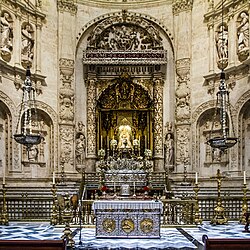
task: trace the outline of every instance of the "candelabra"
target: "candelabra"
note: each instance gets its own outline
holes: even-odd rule
[[[61,162],[61,183],[64,184],[64,176],[65,178],[64,173],[65,175],[64,166],[64,162]]]
[[[65,228],[63,232],[64,233],[62,237],[64,239],[66,239],[67,243],[67,247],[71,248],[69,249],[74,249],[75,241],[73,239],[72,232],[70,228],[70,222],[71,222],[73,217],[71,208],[70,203],[70,199],[68,194],[66,194],[66,196],[64,198],[65,205],[63,213],[63,220],[65,223]]]
[[[51,225],[56,225],[58,220],[57,215],[58,217],[57,204],[57,200],[56,193],[57,189],[56,188],[56,184],[54,183],[53,182],[51,190],[53,195],[53,201],[52,210],[51,219],[50,221]]]
[[[198,197],[198,193],[200,189],[197,182],[196,182],[194,187],[193,189],[195,193],[195,205],[194,210],[195,208],[195,214],[194,218],[195,224],[201,224],[202,222],[202,220],[200,216],[199,205]]]
[[[218,224],[223,225],[221,224],[226,224],[228,220],[227,219],[224,214],[224,207],[222,206],[221,197],[221,184],[222,180],[224,177],[220,174],[220,170],[218,168],[216,177],[218,185],[218,192],[217,205],[214,210],[215,215],[213,219],[211,220],[211,224],[215,225]]]
[[[7,225],[9,224],[7,207],[6,196],[6,187],[4,183],[3,186],[2,190],[3,196],[3,205],[2,209],[1,224],[3,225]]]
[[[246,222],[246,214],[248,210],[247,197],[247,192],[248,190],[247,185],[248,184],[244,183],[242,188],[243,192],[242,205],[242,212],[241,216],[240,221],[241,224],[245,224]]]

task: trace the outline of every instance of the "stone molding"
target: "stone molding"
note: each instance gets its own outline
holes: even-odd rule
[[[190,10],[191,12],[193,5],[193,0],[174,0],[173,3],[172,7],[173,13],[174,14],[176,15],[177,14],[181,12],[188,11]]]
[[[116,9],[129,9],[142,8],[146,7],[147,8],[151,7],[155,7],[167,5],[171,5],[172,4],[172,0],[106,0],[108,1],[102,0],[77,0],[78,4],[82,4],[84,5],[101,7],[105,8],[106,7]]]
[[[77,12],[77,6],[74,2],[74,0],[57,0],[57,6],[59,11],[62,12],[70,12],[72,14],[76,14]]]

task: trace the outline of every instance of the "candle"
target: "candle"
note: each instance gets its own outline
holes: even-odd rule
[[[135,181],[134,183],[134,193],[135,191]]]
[[[243,183],[245,186],[246,182],[246,171],[244,171],[243,174]]]
[[[102,148],[102,134],[101,136],[101,150]]]
[[[147,149],[147,136],[145,134],[145,149]]]
[[[114,192],[116,192],[116,185],[114,180]]]
[[[107,136],[107,149],[109,149],[109,136]]]
[[[195,184],[198,184],[198,173],[196,171]]]
[[[5,185],[5,173],[3,173],[3,185]]]
[[[55,184],[55,172],[53,170],[53,184]]]

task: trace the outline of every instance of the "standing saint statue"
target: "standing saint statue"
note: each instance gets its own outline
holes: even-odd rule
[[[173,134],[170,132],[168,132],[165,137],[164,146],[164,151],[165,167],[169,166],[173,166],[174,164],[174,143]]]
[[[242,49],[250,47],[249,46],[249,20],[248,15],[244,12],[243,11],[240,15],[241,21],[238,27],[237,26],[238,40],[238,50],[242,50]]]
[[[221,25],[218,30],[216,36],[216,44],[218,56],[219,59],[227,59],[228,57],[228,32],[226,27],[224,26],[226,25]]]
[[[77,165],[82,165],[84,161],[85,157],[85,153],[86,143],[85,137],[83,133],[78,133],[76,141],[76,150],[75,148],[76,156],[76,161]]]
[[[12,42],[13,34],[12,21],[9,14],[6,11],[5,13],[4,11],[3,16],[1,16],[1,27],[0,25],[1,42],[0,46],[2,54],[3,53],[10,53],[12,49]]]
[[[21,30],[22,36],[22,46],[21,50],[22,62],[24,65],[29,65],[33,60],[34,39],[34,33],[31,25],[29,24],[25,24],[22,28],[22,32]]]

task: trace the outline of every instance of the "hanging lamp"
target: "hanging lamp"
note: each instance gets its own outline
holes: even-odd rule
[[[223,64],[220,64],[219,68],[221,69],[219,90],[217,93],[217,99],[216,103],[214,119],[212,123],[212,126],[210,134],[210,138],[207,142],[207,144],[211,146],[213,148],[217,148],[223,151],[234,146],[237,143],[238,139],[235,135],[234,129],[233,122],[231,115],[229,96],[229,92],[226,87],[226,76],[224,71],[225,67],[226,69],[227,63]],[[215,119],[219,116],[220,127],[219,136],[212,138],[211,137],[214,130],[214,127]],[[222,36],[223,44],[220,46],[227,46],[226,42],[225,44],[225,40],[224,27],[222,30]],[[222,1],[222,27],[224,24],[223,19],[223,15],[224,9],[223,0]],[[229,120],[231,121],[231,129],[233,132],[233,136],[231,136]],[[227,61],[228,59],[223,56],[221,59],[223,61]],[[225,47],[223,47],[222,50],[225,50]]]
[[[17,124],[16,133],[14,134],[14,138],[17,143],[24,145],[29,149],[34,145],[40,144],[43,137],[37,130],[37,123],[38,125],[37,114],[35,96],[35,90],[33,86],[32,87],[32,82],[30,78],[31,74],[28,66],[26,72],[26,77],[22,88],[23,92],[21,107],[19,115],[18,123]],[[19,125],[20,122],[21,126],[21,133],[17,133]]]

